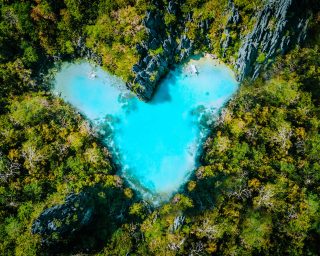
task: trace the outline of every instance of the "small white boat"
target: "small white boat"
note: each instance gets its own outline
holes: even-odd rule
[[[190,66],[190,70],[192,74],[194,74],[198,75],[199,73],[197,69],[196,65],[192,64]]]

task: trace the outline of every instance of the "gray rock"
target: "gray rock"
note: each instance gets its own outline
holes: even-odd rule
[[[153,54],[140,50],[141,54],[140,55],[139,65],[135,65],[132,69],[135,75],[134,81],[126,83],[129,89],[134,89],[140,99],[147,101],[151,99],[157,83],[167,72],[169,70],[169,66],[175,63],[175,57],[178,51],[178,46],[174,36],[177,34],[177,27],[166,27],[163,17],[160,12],[154,11],[147,11],[146,16],[143,23],[146,27],[148,35],[148,39],[144,44],[148,45],[148,49],[156,50],[162,45],[163,51],[153,56]],[[177,14],[179,7],[179,2],[171,0],[166,8],[167,11],[172,14]],[[185,37],[184,43],[189,47],[191,44]],[[140,87],[134,85],[139,83]],[[169,36],[167,33],[169,31]]]
[[[150,62],[149,61],[148,65],[146,69],[146,72],[151,73],[152,73],[157,70],[158,67],[160,66],[158,62],[157,58],[152,58]]]
[[[164,53],[168,56],[166,57],[171,58],[174,53],[176,49],[176,43],[172,38],[170,35],[166,40],[164,40],[163,45]]]
[[[224,31],[225,39],[221,39],[220,43],[221,47],[223,50],[223,55],[225,55],[225,50],[229,47],[231,43],[231,39],[230,32],[228,28],[227,27]]]
[[[171,0],[172,1],[169,1],[167,8],[168,13],[175,15],[177,14],[178,10],[178,5],[175,1]]]
[[[184,36],[183,34],[180,40],[180,43],[178,47],[180,49],[186,49],[190,48],[191,44],[191,42],[189,38],[187,38],[187,37],[184,33]]]
[[[150,49],[154,50],[158,48],[160,44],[159,40],[157,38],[153,38],[151,42],[149,44],[149,49]]]
[[[165,26],[162,15],[161,14],[155,11],[147,11],[146,16],[143,22],[143,23],[146,28],[147,32],[149,35],[151,40],[148,41],[150,42],[155,38],[161,41],[165,36]]]
[[[152,57],[148,55],[147,56],[143,58],[143,62],[146,67],[148,64],[152,59]]]
[[[252,32],[247,35],[239,51],[238,58],[236,62],[236,67],[238,71],[238,80],[241,81],[248,76],[254,79],[258,76],[263,67],[268,65],[270,59],[273,59],[279,52],[283,54],[292,46],[302,43],[306,36],[308,20],[308,13],[302,11],[298,8],[299,0],[284,0],[282,1],[272,0],[258,13],[257,21]],[[256,62],[260,54],[265,57],[260,59],[260,63]]]
[[[204,31],[208,30],[210,25],[210,23],[209,19],[204,19],[206,20],[202,20],[199,24],[198,27],[202,29]]]
[[[138,64],[134,64],[132,68],[132,71],[136,73],[139,73],[141,70],[140,66]]]
[[[67,197],[65,203],[61,205],[57,205],[47,209],[35,220],[32,226],[32,234],[41,234],[43,238],[43,243],[48,244],[52,241],[51,235],[57,234],[59,238],[69,237],[73,233],[78,231],[85,226],[89,225],[92,220],[94,209],[94,205],[90,196],[85,192],[81,192],[79,195],[72,194]]]
[[[221,50],[222,48],[222,54],[224,58],[226,53],[227,48],[231,45],[232,41],[232,39],[230,33],[230,27],[239,23],[240,19],[240,15],[238,10],[235,6],[232,0],[229,0],[228,6],[229,5],[230,12],[226,26],[223,33],[224,33],[225,37],[224,39],[221,39],[220,44]]]
[[[139,44],[136,45],[136,49],[138,53],[138,54],[142,55],[143,54],[146,52],[147,52],[147,50],[144,46],[143,48],[143,45]]]
[[[228,6],[229,4],[229,9],[231,10],[230,13],[227,23],[227,25],[234,24],[238,24],[240,21],[240,15],[238,10],[235,6],[232,0],[229,0]]]

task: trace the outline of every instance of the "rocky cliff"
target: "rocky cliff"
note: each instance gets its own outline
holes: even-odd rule
[[[308,22],[308,14],[306,7],[305,1],[293,0],[271,0],[257,13],[255,27],[244,38],[232,39],[231,34],[233,29],[237,28],[238,23],[241,23],[241,16],[237,7],[232,0],[229,0],[227,13],[228,18],[223,31],[223,37],[220,41],[221,52],[221,56],[228,58],[226,51],[231,44],[232,40],[238,40],[242,41],[236,62],[234,64],[237,71],[238,80],[241,81],[246,77],[256,78],[259,74],[262,68],[268,65],[276,55],[285,53],[289,49],[295,45],[300,43],[305,39]],[[207,44],[210,49],[211,42],[204,37],[200,43],[188,38],[188,30],[185,25],[188,22],[194,22],[192,10],[188,13],[182,12],[181,7],[184,1],[168,1],[154,0],[154,4],[158,9],[148,11],[144,21],[148,36],[147,40],[136,46],[138,52],[140,56],[139,62],[133,66],[133,71],[135,75],[135,79],[131,82],[127,84],[128,88],[136,92],[141,99],[147,101],[151,99],[154,92],[159,81],[168,71],[171,65],[182,61],[194,53],[194,51],[200,49],[202,44]],[[205,19],[195,24],[200,32],[205,35],[212,25],[212,20]],[[175,22],[171,23],[165,22],[165,15],[172,15],[176,17]]]
[[[48,246],[57,242],[56,240],[57,239],[65,239],[69,237],[74,233],[80,230],[91,222],[94,210],[94,206],[92,198],[88,193],[83,192],[77,195],[73,194],[69,195],[66,199],[64,204],[54,206],[43,211],[36,221],[32,224],[32,232],[35,234],[40,234],[43,238],[42,243]],[[56,238],[54,238],[56,233]]]
[[[141,99],[147,101],[151,99],[154,92],[159,81],[168,71],[170,67],[174,64],[182,61],[191,55],[194,49],[192,40],[189,39],[186,34],[186,30],[183,24],[188,21],[192,20],[191,15],[182,15],[181,8],[181,2],[172,0],[165,4],[160,1],[154,1],[155,6],[157,6],[158,10],[152,10],[147,12],[144,22],[148,36],[147,40],[136,46],[137,50],[140,55],[140,61],[132,67],[135,74],[135,78],[133,82],[126,84],[130,89],[136,92]],[[174,22],[168,23],[165,22],[165,14],[174,16],[178,18]],[[205,22],[197,25],[205,32],[208,28],[208,24]]]
[[[250,77],[254,79],[258,76],[262,68],[266,66],[276,55],[285,53],[289,49],[295,45],[302,43],[306,36],[308,21],[308,14],[304,1],[296,0],[273,0],[266,4],[266,5],[259,13],[257,17],[257,21],[252,32],[248,34],[244,40],[239,52],[238,58],[236,64],[236,68],[238,72],[238,80],[241,81],[246,77]]]
[[[109,235],[113,234],[128,216],[127,215],[129,203],[128,198],[125,196],[121,187],[107,187],[100,184],[93,187],[84,188],[79,194],[72,193],[67,196],[64,203],[45,209],[33,223],[32,228],[32,233],[41,235],[43,247],[56,254],[70,250],[82,250],[99,246],[99,243],[104,243]]]

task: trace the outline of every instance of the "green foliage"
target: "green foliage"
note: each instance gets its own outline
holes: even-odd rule
[[[265,62],[266,56],[264,53],[260,53],[259,56],[258,56],[256,61],[261,64]]]
[[[251,1],[245,0],[234,0],[234,3],[241,8],[242,8],[247,11],[249,10],[249,11],[253,10],[256,11],[260,9],[264,6],[267,1],[265,0],[249,0]]]
[[[145,38],[145,30],[142,24],[142,20],[145,10],[140,8],[138,3],[137,6],[128,6],[123,4],[121,8],[109,11],[111,12],[101,14],[94,25],[88,25],[86,28],[86,32],[88,36],[87,41],[87,45],[91,48],[98,51],[102,56],[103,66],[112,72],[127,81],[131,78],[133,74],[131,69],[134,64],[138,62],[138,56],[134,49],[136,44]]]
[[[254,213],[249,213],[246,217],[243,223],[243,229],[241,232],[240,236],[244,245],[244,247],[251,251],[254,249],[258,251],[261,251],[261,249],[267,249],[270,243],[270,238],[272,223],[271,216],[266,216],[262,217],[258,212],[252,212]]]
[[[164,19],[166,26],[168,26],[172,25],[177,21],[177,17],[174,15],[169,13],[165,13]]]
[[[149,50],[149,52],[151,56],[155,56],[163,53],[164,50],[163,49],[162,44],[160,47],[154,50]]]
[[[180,4],[179,17],[167,12],[165,6],[159,8],[146,1],[121,0],[65,1],[40,0],[36,1],[2,1],[0,28],[0,255],[44,255],[40,236],[31,234],[31,225],[44,209],[64,202],[67,193],[102,187],[97,193],[99,209],[95,216],[95,225],[88,228],[76,242],[75,248],[93,248],[98,244],[104,246],[98,255],[315,255],[319,253],[320,200],[320,138],[319,133],[320,81],[319,22],[317,17],[310,21],[315,41],[309,40],[306,48],[296,49],[278,59],[270,70],[261,78],[253,82],[244,83],[238,92],[221,113],[204,148],[202,163],[186,186],[168,202],[156,208],[150,207],[146,202],[136,201],[132,189],[124,189],[120,178],[113,174],[108,152],[96,138],[96,132],[85,119],[61,100],[41,91],[46,88],[39,75],[53,58],[73,58],[90,49],[101,56],[104,68],[128,81],[133,78],[132,67],[140,58],[135,46],[148,37],[142,21],[147,10],[158,10],[163,16],[167,31],[172,26],[176,26],[191,39],[196,50],[210,51],[203,44],[204,40],[210,40],[212,52],[232,63],[241,44],[241,39],[251,31],[256,21],[255,15],[264,5],[265,1],[233,1],[240,14],[240,22],[236,25],[227,25],[232,42],[224,54],[220,49],[220,44],[226,37],[225,30],[229,13],[227,0],[187,0]],[[199,27],[199,23],[209,20],[209,30],[204,33]],[[154,56],[163,53],[163,47],[148,52]],[[180,25],[179,20],[191,15],[192,20]],[[131,87],[136,91],[144,90],[140,84],[135,84]],[[257,59],[258,64],[266,60],[262,52]],[[127,209],[122,207],[125,200],[130,200],[131,204]],[[274,29],[275,20],[271,19],[268,29]],[[64,222],[56,221],[59,227]],[[58,238],[58,233],[51,236]]]
[[[79,191],[86,187],[101,183],[111,187],[116,186],[115,178],[110,178],[111,167],[107,151],[98,144],[92,136],[93,131],[90,125],[60,100],[42,93],[34,93],[13,98],[7,107],[8,112],[0,118],[0,128],[1,132],[0,155],[1,176],[0,183],[1,202],[0,211],[5,222],[0,224],[6,226],[3,231],[6,239],[1,241],[4,255],[9,253],[11,246],[15,246],[17,255],[33,255],[39,246],[39,238],[30,234],[30,225],[45,206],[49,206],[56,203],[67,194],[73,191]],[[30,250],[29,254],[23,254]]]

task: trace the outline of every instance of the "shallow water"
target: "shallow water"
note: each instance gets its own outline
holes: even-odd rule
[[[122,176],[147,199],[151,199],[155,202],[166,199],[182,185],[196,167],[197,153],[201,148],[201,144],[208,132],[217,112],[236,90],[238,85],[230,69],[223,65],[219,65],[213,60],[207,57],[197,60],[193,60],[176,68],[161,83],[152,101],[148,103],[142,102],[126,89],[123,82],[99,68],[95,68],[86,62],[75,64],[65,63],[62,68],[56,76],[54,91],[74,106],[103,131],[104,141],[120,164]],[[199,72],[198,76],[189,72],[191,64],[195,64]],[[95,76],[91,75],[94,70]]]

